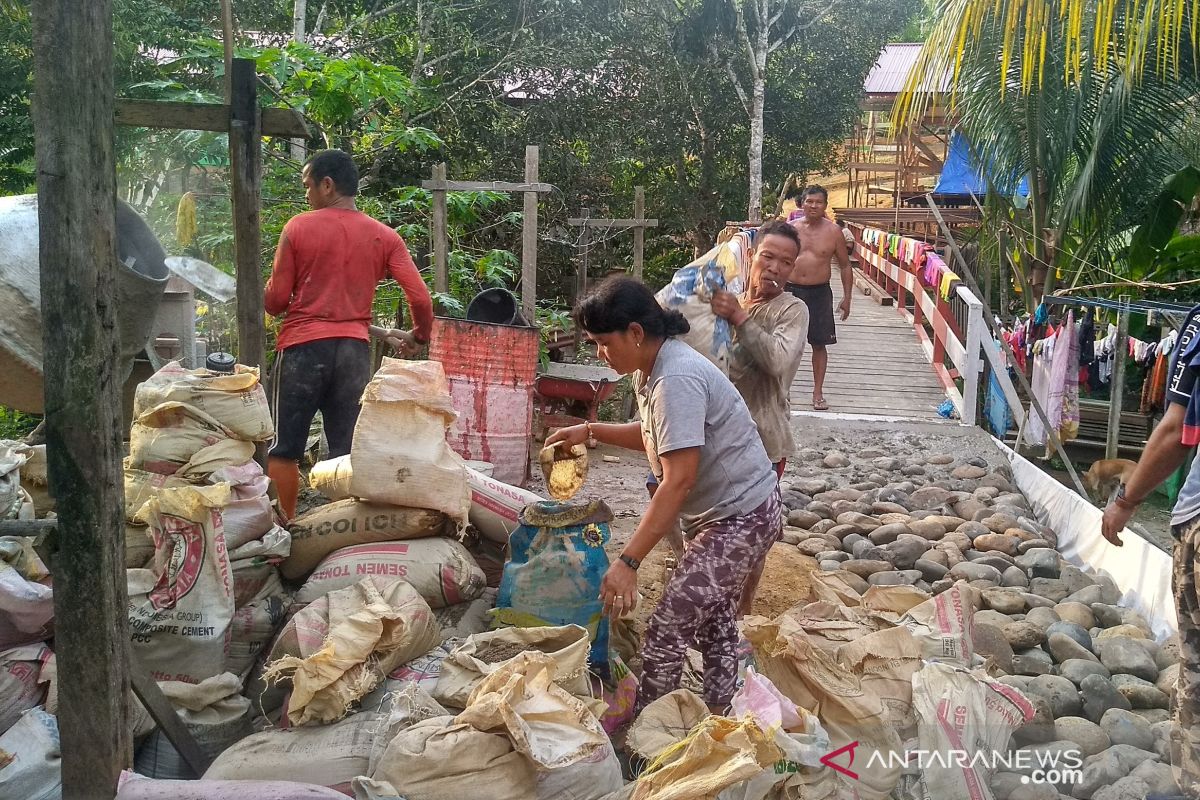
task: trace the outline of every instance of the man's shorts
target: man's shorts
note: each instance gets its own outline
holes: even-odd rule
[[[286,348],[278,354],[273,371],[273,385],[276,437],[269,456],[300,461],[306,449],[311,425],[317,411],[321,412],[330,458],[349,454],[363,391],[371,376],[369,342],[347,338],[331,338],[306,342]]]
[[[801,285],[789,282],[785,285],[787,290],[806,304],[809,312],[808,343],[815,346],[831,345],[836,343],[836,332],[832,289],[829,283],[818,285]]]

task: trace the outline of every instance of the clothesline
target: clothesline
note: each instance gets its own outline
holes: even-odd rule
[[[935,248],[926,241],[912,237],[891,233],[881,229],[861,225],[861,239],[864,245],[875,250],[880,255],[893,258],[918,276],[923,285],[937,290],[942,299],[948,301],[954,285],[961,280],[947,265]]]

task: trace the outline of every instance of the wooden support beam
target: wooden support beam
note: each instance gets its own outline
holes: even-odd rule
[[[644,247],[645,225],[651,221],[645,219],[645,192],[643,186],[635,186],[634,219],[644,223],[633,228],[634,241],[633,250],[633,269],[634,277],[638,280],[642,280],[644,269]],[[650,227],[657,227],[657,220],[653,220],[654,225]]]
[[[257,103],[257,78],[254,61],[250,59],[233,59],[232,97],[228,122],[232,205],[234,221],[239,361],[249,366],[262,367],[265,361],[264,292],[262,270],[260,215],[261,199],[261,135]]]
[[[942,168],[925,165],[908,165],[893,163],[859,162],[852,162],[847,165],[848,169],[856,171],[887,173],[898,173],[902,172],[911,174],[926,175],[940,174]]]
[[[554,188],[552,184],[529,181],[522,183],[518,183],[498,181],[452,181],[435,179],[421,182],[422,188],[433,190],[454,191],[481,191],[550,193]]]
[[[538,199],[536,191],[524,191],[523,196],[521,291],[522,303],[522,314],[529,325],[536,325],[537,267],[537,227]],[[539,147],[529,144],[526,148],[524,179],[527,185],[533,186],[538,185],[539,159]]]
[[[135,658],[131,674],[131,688],[187,765],[191,768],[199,779],[211,764],[211,759],[205,755],[192,735],[180,718],[174,707],[163,693],[157,682],[151,678],[149,672],[138,664]]]
[[[32,105],[36,152],[47,467],[50,490],[56,498],[62,546],[50,566],[54,577],[55,647],[59,682],[58,726],[61,739],[62,798],[114,797],[120,772],[133,763],[129,707],[129,641],[124,551],[121,405],[117,325],[116,266],[112,0],[42,0],[32,6],[35,101]]]
[[[448,269],[447,212],[446,183],[446,165],[444,162],[433,166],[433,181],[425,181],[422,185],[429,189],[428,184],[438,184],[444,188],[433,188],[432,226],[431,237],[433,242],[434,268],[434,292],[445,293],[449,292]]]
[[[1111,390],[1109,404],[1108,425],[1105,449],[1105,459],[1112,459],[1118,456],[1118,448],[1124,390],[1124,379],[1127,356],[1127,347],[1130,316],[1128,305],[1129,295],[1122,295],[1120,299],[1124,307],[1118,311],[1118,319],[1117,334],[1113,350],[1116,356],[1110,383]]]
[[[584,218],[568,218],[568,225],[576,227],[605,228],[624,228],[641,229],[651,227],[658,227],[659,220],[654,218],[645,219],[629,218]]]
[[[129,99],[117,99],[116,104],[115,120],[117,125],[165,129],[201,130],[225,133],[229,131],[230,109],[228,105]],[[261,120],[261,132],[263,136],[296,137],[304,138],[309,135],[308,128],[299,112],[293,109],[279,108],[255,109]]]

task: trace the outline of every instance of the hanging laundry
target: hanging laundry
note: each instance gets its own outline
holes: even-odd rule
[[[1035,343],[1032,354],[1033,361],[1031,390],[1033,397],[1050,418],[1050,398],[1051,368],[1056,336],[1052,335]],[[1040,416],[1032,406],[1027,417],[1024,437],[1025,443],[1031,446],[1041,446],[1047,443],[1047,430]],[[1057,427],[1057,417],[1052,417],[1050,421],[1052,426]]]
[[[1062,442],[1071,441],[1078,437],[1079,426],[1078,365],[1079,351],[1073,312],[1069,312],[1066,323],[1059,336],[1064,346],[1055,355],[1051,373],[1052,386],[1050,396],[1050,404],[1058,408],[1058,433]]]
[[[1078,340],[1080,357],[1078,362],[1082,365],[1087,365],[1095,361],[1095,328],[1093,316],[1086,307],[1083,311],[1083,317],[1079,329]]]
[[[959,282],[960,278],[947,268],[942,274],[940,283],[939,293],[943,301],[949,301],[951,291],[954,284]]]
[[[1012,416],[1008,403],[995,373],[991,372],[984,407],[985,416],[994,435],[1002,439],[1011,426]]]

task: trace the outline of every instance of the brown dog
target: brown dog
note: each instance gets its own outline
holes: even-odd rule
[[[1091,496],[1092,500],[1097,503],[1107,503],[1120,485],[1128,480],[1136,466],[1136,462],[1126,459],[1104,459],[1092,463],[1088,471],[1082,475],[1082,481]]]

